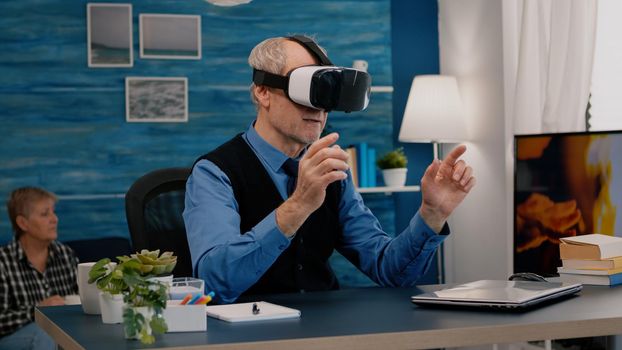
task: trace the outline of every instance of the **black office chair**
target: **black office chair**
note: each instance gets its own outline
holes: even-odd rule
[[[177,257],[177,263],[173,273],[175,277],[192,276],[192,268],[190,255],[182,213],[184,209],[185,189],[186,181],[191,172],[191,168],[166,168],[149,172],[135,181],[126,194],[125,199],[126,215],[133,247],[138,251],[142,249],[166,251],[173,251]]]
[[[103,258],[112,258],[118,256],[131,254],[133,251],[130,242],[127,238],[117,237],[106,237],[102,238],[65,241],[62,242],[73,249],[80,262],[95,262]]]

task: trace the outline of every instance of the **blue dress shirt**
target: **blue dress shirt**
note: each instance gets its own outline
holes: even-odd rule
[[[240,218],[238,205],[229,179],[216,165],[207,160],[201,160],[195,166],[186,184],[185,209],[183,213],[192,260],[194,274],[205,281],[207,290],[214,290],[216,294],[215,301],[219,303],[229,303],[234,301],[260,278],[289,245],[290,241],[280,230],[276,222],[275,209],[248,232],[240,232]],[[364,204],[361,196],[354,187],[350,172],[343,182],[341,201],[339,207],[339,219],[343,232],[343,239],[338,241],[336,249],[374,281],[383,286],[413,286],[432,263],[434,252],[449,232],[447,225],[440,234],[436,234],[421,218],[418,213],[412,218],[407,228],[395,238],[388,236],[382,229],[377,219]],[[288,177],[281,167],[288,157],[262,139],[251,124],[243,136],[263,165],[283,198],[287,198],[286,189]]]

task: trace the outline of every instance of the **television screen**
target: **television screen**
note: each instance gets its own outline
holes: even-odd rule
[[[598,233],[622,236],[622,131],[606,132],[523,135],[515,137],[514,241],[514,272],[535,272],[545,276],[554,276],[561,263],[559,256],[559,239],[563,237],[593,233]]]

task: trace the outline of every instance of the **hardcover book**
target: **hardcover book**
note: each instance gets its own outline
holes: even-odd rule
[[[560,251],[560,255],[561,259],[604,259],[622,256],[622,238],[618,237],[599,234],[589,234],[580,236],[561,238]]]
[[[622,268],[622,257],[618,257],[614,258],[604,259],[599,260],[595,259],[562,259],[562,267],[570,269],[577,269],[600,270],[604,270]]]
[[[576,274],[560,273],[560,280],[565,283],[578,283],[590,285],[616,285],[622,283],[622,273],[615,274],[611,275],[588,275]]]
[[[613,275],[615,274],[622,273],[622,268],[603,270],[597,270],[577,269],[573,269],[561,267],[558,267],[558,273],[574,274],[589,275]]]

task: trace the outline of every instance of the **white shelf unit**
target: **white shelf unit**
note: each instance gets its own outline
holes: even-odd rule
[[[371,187],[357,188],[358,193],[381,193],[390,194],[396,192],[420,192],[420,186],[416,185],[411,186],[393,186]]]
[[[393,93],[393,90],[394,92],[393,86],[372,86],[371,88],[371,92],[382,93]]]

